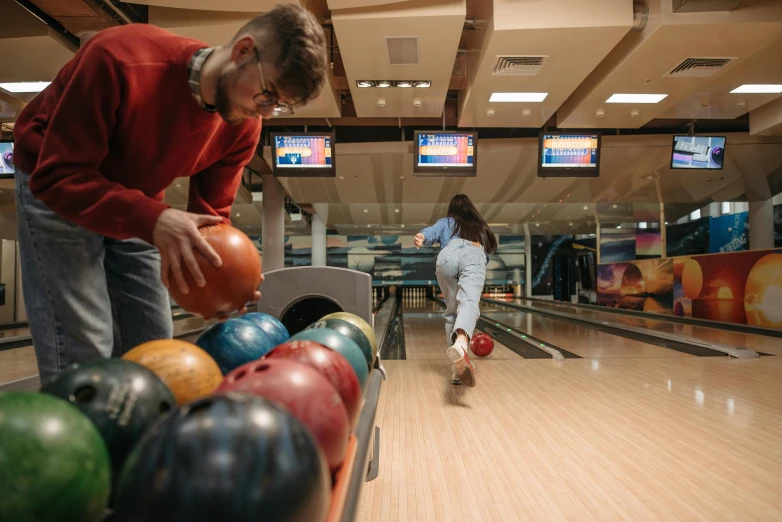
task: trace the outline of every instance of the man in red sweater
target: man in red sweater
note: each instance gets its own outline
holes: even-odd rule
[[[252,158],[260,138],[261,120],[276,112],[287,113],[315,98],[325,82],[328,65],[325,36],[319,22],[303,8],[286,4],[250,21],[227,46],[215,47],[140,23],[107,29],[94,35],[59,72],[52,84],[27,105],[15,125],[16,199],[24,297],[42,385],[70,364],[94,358],[116,356],[147,340],[172,337],[173,329],[167,286],[174,284],[187,291],[183,270],[189,270],[198,286],[205,283],[196,261],[195,249],[218,267],[222,261],[198,233],[198,226],[228,221],[244,167]],[[190,177],[188,212],[173,209],[162,202],[165,189],[178,177]]]

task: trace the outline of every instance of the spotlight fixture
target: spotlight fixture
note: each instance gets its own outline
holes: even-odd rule
[[[405,88],[417,87],[418,88],[430,88],[432,82],[429,80],[356,80],[357,87],[362,88],[368,88],[372,87],[377,88],[388,88],[392,87]]]

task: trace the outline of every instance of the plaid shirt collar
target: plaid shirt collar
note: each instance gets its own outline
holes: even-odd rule
[[[214,50],[214,48],[204,48],[196,51],[190,59],[188,67],[188,80],[193,96],[202,108],[208,112],[217,112],[217,108],[213,105],[207,104],[203,99],[201,95],[201,74],[203,65],[207,59]]]

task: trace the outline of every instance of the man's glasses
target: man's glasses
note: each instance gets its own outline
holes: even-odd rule
[[[277,93],[268,90],[262,70],[259,54],[257,48],[256,50],[257,65],[261,81],[262,93],[255,95],[253,100],[256,105],[260,107],[265,107],[274,106],[274,112],[277,114],[284,114],[288,115],[294,113],[293,107],[293,103],[288,103],[280,102]]]

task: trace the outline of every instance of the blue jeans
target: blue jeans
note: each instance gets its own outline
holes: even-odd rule
[[[447,343],[449,347],[455,340],[457,330],[461,329],[471,338],[477,321],[480,315],[479,303],[481,298],[486,274],[486,255],[483,248],[461,239],[453,239],[447,246],[440,251],[436,264],[436,273],[438,282],[446,303],[446,310],[444,314]]]
[[[118,356],[146,341],[173,337],[173,328],[169,295],[160,280],[160,256],[156,248],[141,240],[117,240],[95,234],[59,216],[33,196],[28,187],[29,174],[16,172],[16,202],[23,291],[30,329],[42,384],[48,383],[62,370],[72,364],[96,358]]]

